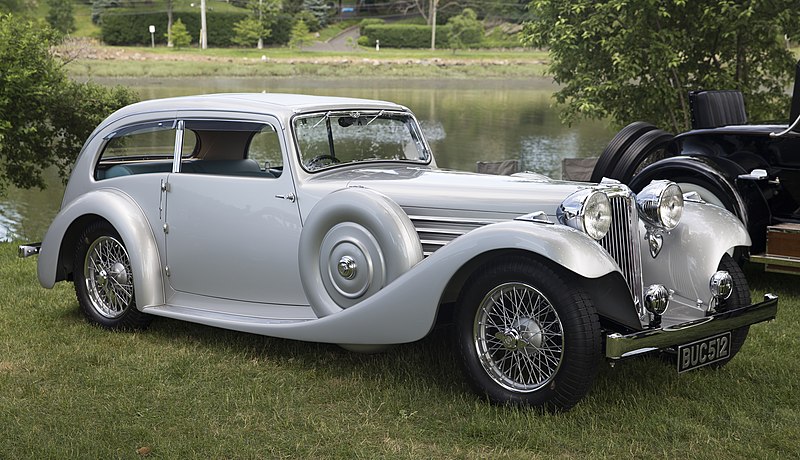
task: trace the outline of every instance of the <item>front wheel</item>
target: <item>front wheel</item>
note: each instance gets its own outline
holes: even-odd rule
[[[474,275],[460,300],[456,318],[457,344],[467,379],[475,391],[496,403],[538,406],[557,411],[571,408],[589,391],[597,373],[602,354],[601,328],[595,308],[586,294],[570,282],[570,276],[521,257],[482,269]]]
[[[136,307],[134,292],[134,280],[129,255],[117,231],[108,222],[100,221],[87,227],[79,239],[76,251],[74,281],[77,299],[87,320],[108,329],[140,329],[145,327],[151,322],[151,316],[141,312]]]

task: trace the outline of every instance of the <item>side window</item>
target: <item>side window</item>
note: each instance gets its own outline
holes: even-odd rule
[[[130,175],[171,171],[173,154],[175,146],[176,129],[174,120],[165,120],[128,126],[113,133],[108,137],[95,171],[95,179],[99,180]],[[185,139],[185,143],[192,143],[193,138]]]
[[[260,165],[262,169],[271,171],[274,174],[278,175],[282,172],[283,166],[283,160],[280,142],[280,139],[275,128],[270,125],[266,125],[257,133],[251,139],[247,154],[247,158],[253,159]]]
[[[145,159],[157,157],[172,158],[175,142],[175,130],[173,121],[163,121],[128,127],[112,134],[107,143],[101,156],[101,162],[107,160],[130,160]]]
[[[212,120],[185,120],[184,139],[195,139],[182,147],[182,158],[180,172],[188,174],[207,174],[273,178],[282,174],[282,156],[279,137],[277,132],[270,124],[255,122]]]

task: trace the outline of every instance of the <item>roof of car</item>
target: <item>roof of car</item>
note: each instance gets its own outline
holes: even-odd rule
[[[111,118],[117,118],[139,113],[167,111],[198,110],[207,110],[264,113],[265,110],[273,114],[290,116],[297,113],[328,110],[363,109],[394,110],[409,110],[404,107],[394,103],[376,100],[341,97],[318,96],[280,93],[223,93],[149,100],[130,105],[119,110]]]

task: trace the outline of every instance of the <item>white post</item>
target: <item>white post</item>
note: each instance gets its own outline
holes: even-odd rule
[[[436,28],[436,13],[438,4],[438,0],[431,0],[431,15],[430,13],[432,30],[431,37],[431,50],[435,50]]]
[[[207,49],[207,38],[206,15],[206,0],[201,0],[201,25],[200,36],[199,40],[201,49]]]
[[[259,23],[262,24],[262,0],[259,0]],[[257,49],[263,49],[263,37],[259,36],[257,45]]]
[[[156,30],[154,25],[150,25],[149,27],[149,31],[151,35],[151,48],[154,48],[154,36],[155,30]]]

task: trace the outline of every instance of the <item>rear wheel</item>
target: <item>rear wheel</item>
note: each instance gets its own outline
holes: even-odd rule
[[[134,292],[134,280],[129,256],[120,236],[110,224],[104,221],[99,221],[87,227],[79,240],[75,258],[76,263],[74,281],[77,298],[85,317],[91,322],[109,329],[137,329],[146,327],[150,322],[152,317],[139,311],[136,307]]]
[[[476,274],[461,298],[456,316],[456,335],[462,363],[467,379],[475,391],[493,402],[545,407],[551,410],[566,410],[575,405],[590,389],[597,373],[602,353],[601,329],[596,311],[588,296],[574,285],[567,274],[555,271],[526,259],[511,259],[501,264],[483,269]]]

